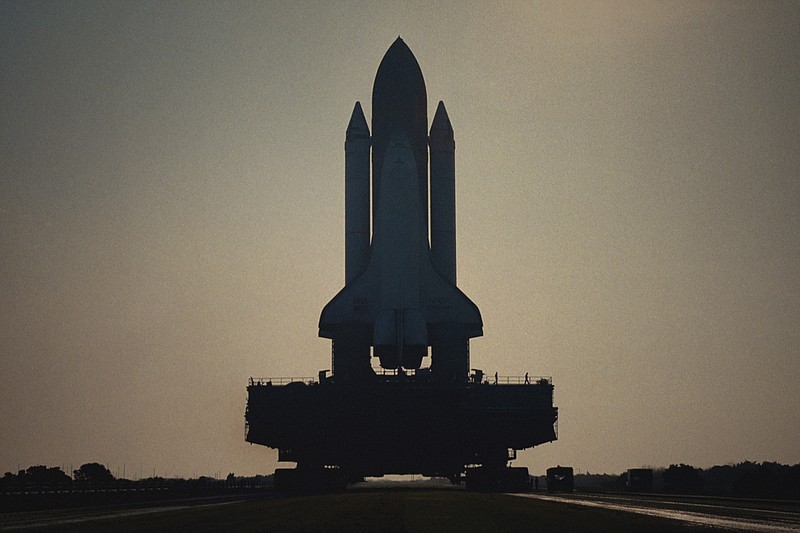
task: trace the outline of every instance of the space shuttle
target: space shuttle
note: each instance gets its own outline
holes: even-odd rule
[[[409,47],[398,37],[384,56],[376,74],[372,96],[372,130],[371,135],[360,103],[356,103],[346,132],[345,151],[345,285],[321,311],[318,336],[332,340],[334,380],[355,383],[375,377],[370,358],[378,357],[381,368],[404,372],[408,369],[442,383],[466,381],[469,371],[469,339],[483,335],[480,309],[456,286],[455,168],[453,130],[443,102],[439,102],[429,133],[427,118],[427,94],[421,69]]]

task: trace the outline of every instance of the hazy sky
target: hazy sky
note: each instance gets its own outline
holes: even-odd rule
[[[472,366],[492,374],[553,376],[560,440],[522,453],[518,462],[539,471],[558,462],[593,472],[683,462],[702,467],[746,460],[800,463],[800,32],[800,2],[753,1],[433,2],[42,2],[2,0],[0,15],[0,472],[36,464],[72,466],[95,460],[126,476],[271,472],[278,453],[243,442],[246,387],[249,376],[312,376],[330,365],[330,342],[317,337],[318,313],[343,284],[343,136],[354,102],[360,99],[369,122],[373,76],[386,49],[400,34],[416,55],[427,82],[429,118],[443,99],[455,128],[459,285],[482,310],[486,335],[471,344]]]

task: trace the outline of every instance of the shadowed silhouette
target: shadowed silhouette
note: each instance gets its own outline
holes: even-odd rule
[[[528,487],[528,469],[507,467],[518,450],[555,440],[556,409],[552,401],[553,386],[548,378],[495,378],[493,385],[484,380],[482,370],[470,372],[469,339],[483,335],[481,314],[476,305],[456,286],[455,204],[455,146],[453,129],[444,104],[440,101],[428,133],[426,88],[421,69],[409,47],[399,37],[385,54],[376,74],[372,98],[372,133],[371,137],[360,103],[356,102],[345,136],[345,286],[321,311],[318,335],[332,340],[332,377],[321,371],[319,380],[250,379],[246,417],[248,441],[279,449],[279,461],[297,462],[296,470],[278,469],[275,478],[276,487],[331,489],[368,477],[391,473],[442,476],[458,482],[466,470],[467,486],[478,488]]]

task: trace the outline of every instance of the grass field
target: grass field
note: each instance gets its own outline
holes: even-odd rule
[[[299,532],[482,532],[624,532],[631,531],[654,532],[695,531],[699,529],[662,519],[515,497],[510,495],[473,493],[457,490],[439,490],[397,489],[393,490],[352,491],[340,494],[294,497],[195,507],[131,516],[56,524],[42,531],[120,532],[141,531],[155,532],[164,531]],[[0,521],[0,530],[5,529]]]

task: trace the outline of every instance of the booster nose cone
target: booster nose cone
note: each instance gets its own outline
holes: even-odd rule
[[[369,138],[369,131],[360,102],[356,102],[346,132],[346,136],[348,140],[354,137],[364,138],[363,137]]]
[[[390,139],[395,133],[407,137],[414,153],[419,182],[421,205],[427,206],[427,171],[428,167],[427,144],[427,97],[424,79],[419,64],[411,51],[402,39],[398,37],[383,57],[375,78],[372,97],[373,196],[373,214],[378,206],[384,157]]]
[[[430,135],[432,143],[435,139],[440,138],[444,140],[452,140],[453,136],[453,128],[443,102],[439,101],[431,127]]]

